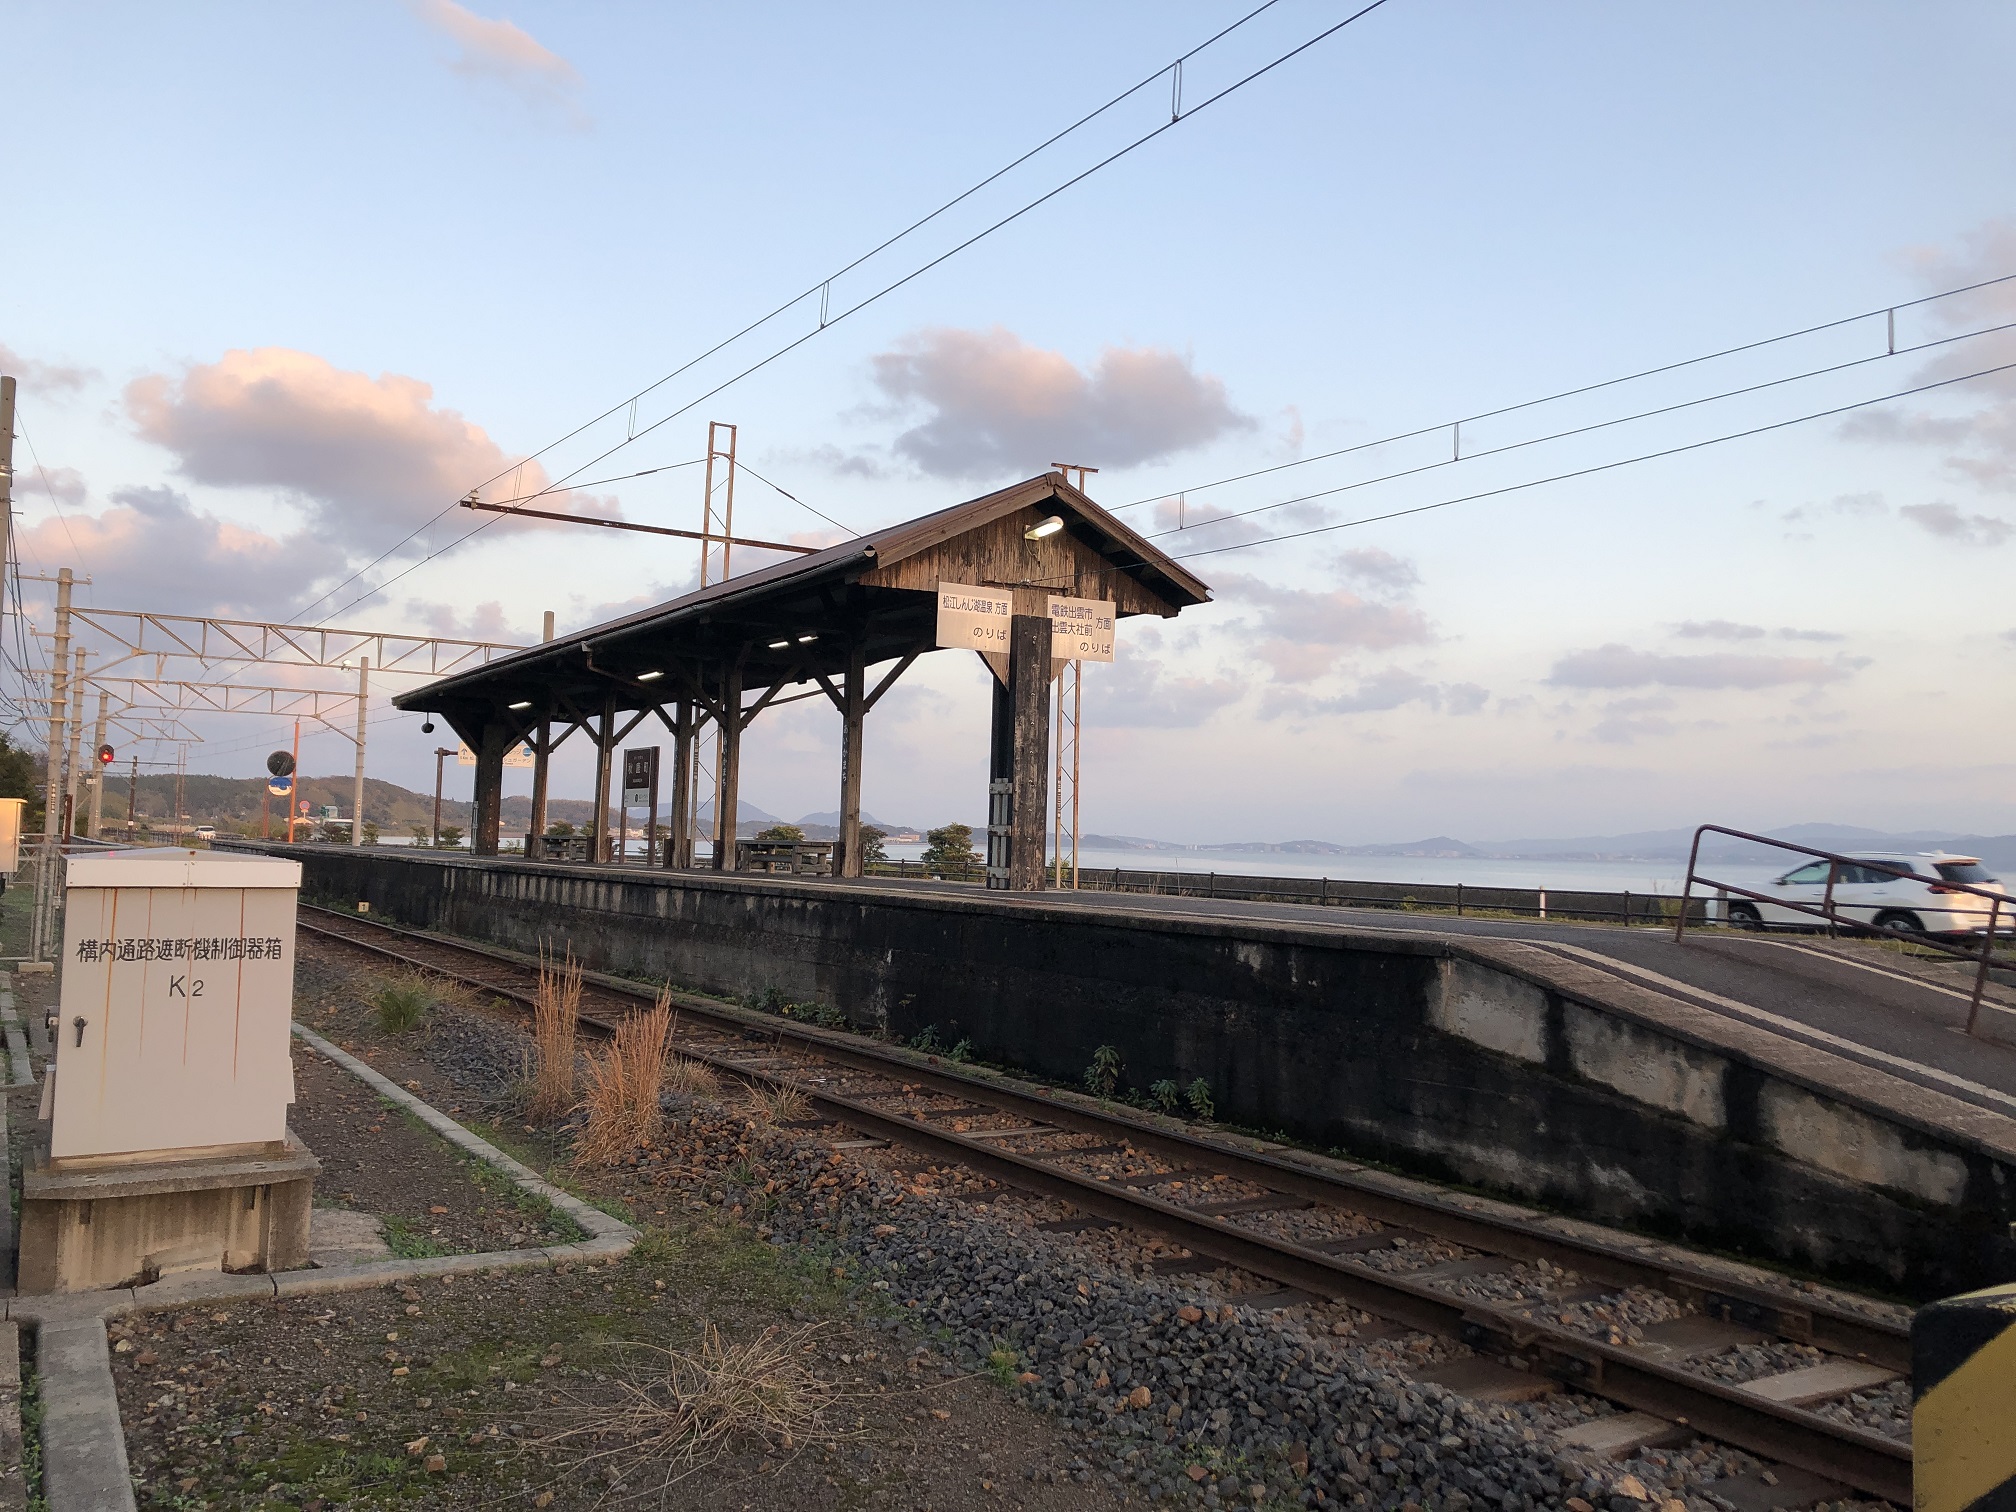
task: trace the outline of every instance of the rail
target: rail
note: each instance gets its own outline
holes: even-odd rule
[[[1843,866],[1878,871],[1900,879],[1919,878],[1916,872],[1873,860],[1858,858],[1712,824],[1702,824],[1694,833],[1675,933],[1675,943],[1683,942],[1688,919],[1687,903],[1697,881],[1705,888],[1804,914],[1825,922],[1831,935],[1844,930],[1851,934],[1882,937],[1896,932],[1849,917],[1834,906],[1834,893]],[[1818,908],[1701,875],[1698,869],[1702,836],[1712,833],[1828,861],[1828,879]],[[1978,950],[1922,932],[1909,935],[1914,944],[1977,964],[1965,1032],[1974,1036],[1994,951],[2002,906],[2011,900],[2003,893],[1972,884],[1940,880],[1932,885],[1942,894],[1970,894],[1990,901],[1989,918]]]

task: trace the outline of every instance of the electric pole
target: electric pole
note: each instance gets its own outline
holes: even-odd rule
[[[368,657],[362,657],[359,665],[353,810],[353,847],[364,844],[363,829],[365,784],[367,709],[370,661]]]
[[[432,836],[431,847],[438,849],[440,845],[442,799],[444,775],[444,762],[446,757],[459,754],[454,748],[437,747],[434,752],[437,759],[437,775],[434,799]]]
[[[55,903],[57,859],[59,853],[61,772],[63,723],[67,707],[71,600],[74,574],[68,567],[59,570],[50,680],[48,727],[46,734],[43,843],[38,875],[30,955],[36,961],[46,960]]]
[[[7,584],[11,579],[13,441],[17,383],[13,376],[0,376],[0,512],[0,527],[4,527],[4,537],[0,537],[0,619],[4,619]]]
[[[98,839],[101,833],[105,776],[105,763],[98,755],[105,745],[108,721],[110,692],[100,687],[92,747],[94,765],[90,779],[91,792],[86,833],[89,838]]]

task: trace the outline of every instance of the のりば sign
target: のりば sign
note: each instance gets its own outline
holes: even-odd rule
[[[1047,600],[1051,629],[1051,655],[1054,660],[1112,662],[1114,658],[1116,606],[1114,602],[1051,596]]]
[[[1005,655],[1009,650],[1013,600],[1011,591],[941,582],[938,587],[936,643],[939,647],[964,648]]]

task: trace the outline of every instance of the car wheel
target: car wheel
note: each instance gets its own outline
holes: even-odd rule
[[[1760,912],[1754,905],[1746,903],[1731,903],[1728,908],[1728,920],[1730,925],[1736,928],[1755,931],[1764,928]]]
[[[1905,911],[1886,911],[1875,918],[1874,923],[1878,929],[1889,933],[1903,935],[1916,935],[1924,933],[1924,925],[1916,914]]]

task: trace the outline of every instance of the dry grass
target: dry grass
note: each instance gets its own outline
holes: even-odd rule
[[[718,1097],[721,1089],[720,1079],[713,1069],[698,1061],[674,1053],[667,1061],[665,1072],[665,1090],[694,1098],[711,1099]]]
[[[816,1328],[787,1332],[773,1326],[752,1339],[730,1341],[709,1323],[695,1352],[637,1345],[653,1358],[649,1370],[615,1377],[616,1401],[577,1402],[565,1412],[565,1425],[544,1440],[551,1447],[590,1445],[581,1465],[613,1469],[635,1496],[650,1496],[737,1449],[761,1446],[788,1454],[843,1436],[827,1422],[842,1393],[810,1369]]]
[[[575,1142],[575,1159],[582,1164],[609,1165],[652,1143],[660,1133],[661,1105],[673,1017],[666,995],[661,995],[654,1009],[633,1013],[620,1022],[609,1047],[588,1057],[587,1082],[583,1102],[588,1114],[587,1125]]]
[[[563,964],[557,964],[543,948],[534,1009],[534,1058],[526,1117],[539,1124],[563,1118],[576,1105],[577,1045],[583,974],[569,951]]]
[[[805,1121],[813,1116],[812,1104],[804,1095],[793,1087],[770,1087],[758,1085],[750,1088],[746,1094],[745,1107],[748,1114],[760,1122],[775,1126]]]

